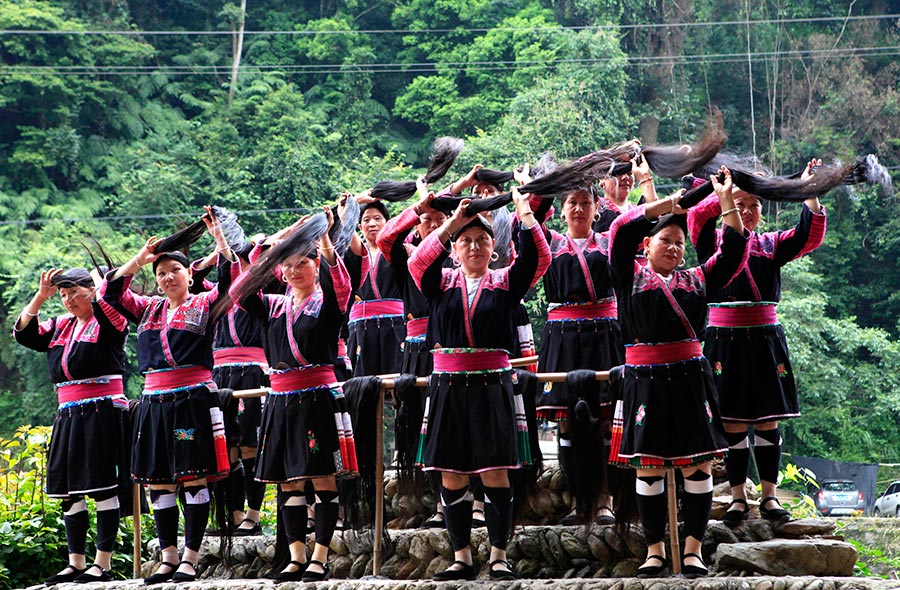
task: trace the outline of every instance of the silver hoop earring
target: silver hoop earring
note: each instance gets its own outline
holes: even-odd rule
[[[192,285],[193,287],[194,281],[191,277],[188,282],[188,286],[191,287]]]
[[[677,266],[680,268],[682,268],[685,266],[686,262],[683,258],[678,264]]]
[[[495,251],[493,251],[490,256],[490,260],[494,262],[498,261],[499,259],[499,254]]]
[[[601,218],[601,216],[599,212],[594,215],[593,219],[595,222],[599,222]]]
[[[164,293],[164,289],[163,291],[162,287],[157,287],[158,294],[163,295]]]
[[[283,271],[281,277],[283,282],[286,283],[288,282],[286,275]]]
[[[452,262],[453,267],[458,268],[461,264],[460,260],[458,258],[454,258]]]

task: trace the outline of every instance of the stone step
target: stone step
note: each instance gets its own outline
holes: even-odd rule
[[[566,488],[565,478],[556,461],[548,461],[543,464],[536,483],[539,492],[531,498],[522,515],[522,521],[534,525],[554,525],[571,510],[573,504],[571,496]],[[384,498],[386,528],[397,529],[416,528],[435,511],[437,498],[428,488],[403,493],[395,472],[389,471],[385,474]],[[712,518],[721,520],[730,502],[730,489],[724,469],[720,462],[715,462],[713,473],[715,482]],[[751,517],[759,518],[757,498],[758,494],[754,485],[749,482],[745,489],[750,502]]]
[[[523,577],[541,579],[593,578],[621,578],[633,576],[647,552],[640,527],[633,525],[623,532],[609,526],[593,526],[589,531],[581,527],[531,526],[517,528],[508,546],[508,558]],[[764,563],[767,558],[760,556],[759,544],[805,538],[798,546],[770,550],[787,553],[780,560],[787,565],[774,572],[801,575],[852,575],[857,552],[849,543],[820,537],[832,535],[835,522],[809,518],[774,528],[768,521],[750,520],[732,531],[717,521],[711,522],[703,547],[704,558],[714,571],[718,569],[722,574],[767,570],[754,569],[753,563]],[[395,580],[430,579],[435,572],[445,569],[454,559],[446,531],[439,529],[388,530],[392,545],[384,549],[381,574]],[[234,538],[231,550],[232,569],[228,569],[222,561],[218,538],[205,538],[198,569],[201,578],[256,578],[264,574],[274,555],[274,538],[269,536]],[[329,563],[334,577],[340,579],[357,579],[372,573],[373,536],[371,532],[349,530],[335,534],[330,547]],[[475,558],[481,566],[481,575],[486,578],[489,544],[485,528],[473,530],[472,545]],[[142,575],[147,576],[154,572],[160,558],[155,540],[150,543],[153,559],[143,564]],[[731,560],[716,568],[717,550],[722,544],[740,546],[729,554]],[[749,552],[755,556],[741,560],[741,556]],[[830,569],[820,567],[822,563],[830,563]]]
[[[482,580],[466,582],[400,581],[372,579],[350,580],[328,580],[316,583],[297,583],[289,582],[276,585],[270,580],[202,580],[188,584],[177,584],[165,583],[153,586],[155,590],[197,589],[208,590],[270,590],[274,587],[290,590],[296,589],[311,590],[564,590],[889,590],[898,588],[898,581],[869,578],[856,578],[797,576],[759,576],[750,578],[728,577],[711,577],[689,580],[681,578],[643,579],[630,578],[626,579],[521,580],[505,582]],[[137,590],[145,588],[140,580],[130,580],[65,586],[70,589]],[[47,587],[38,584],[26,590],[40,590]]]

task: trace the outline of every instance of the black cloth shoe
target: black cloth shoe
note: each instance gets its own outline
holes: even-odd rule
[[[262,533],[261,525],[257,522],[248,518],[244,518],[238,526],[233,529],[232,534],[234,537],[255,536],[261,535]],[[253,526],[249,528],[242,528],[243,523],[249,523]]]
[[[178,565],[165,561],[161,563],[160,567],[165,566],[169,568],[168,572],[162,573],[158,572],[144,579],[144,585],[150,585],[170,581],[178,567]]]
[[[788,521],[791,517],[788,511],[781,507],[779,500],[773,496],[769,496],[760,501],[759,509],[762,517],[767,520],[778,523],[783,523]],[[774,502],[777,507],[775,508],[766,508],[765,505],[769,502]]]
[[[686,578],[690,579],[707,576],[709,572],[708,568],[704,564],[701,556],[693,552],[689,553],[685,553],[683,558],[693,557],[699,560],[701,564],[700,566],[689,565],[683,564],[682,569],[682,573]]]
[[[330,569],[328,565],[316,560],[310,560],[307,565],[307,569],[300,580],[304,582],[314,582],[326,580],[330,573]],[[323,572],[308,571],[308,565],[316,564],[323,568]]]
[[[184,564],[190,565],[193,569],[193,573],[189,574],[176,571],[173,575],[171,581],[175,583],[194,582],[197,578],[197,565],[192,562],[186,560],[182,560],[179,565],[179,567]]]
[[[430,528],[439,529],[445,529],[446,525],[443,513],[439,512],[436,512],[422,523],[419,527],[421,529],[426,529]]]
[[[654,560],[658,561],[660,565],[646,565],[638,568],[636,572],[636,578],[652,578],[665,577],[668,572],[669,563],[668,559],[658,555],[651,555],[647,557],[647,561]]]
[[[474,580],[476,577],[476,572],[474,566],[459,560],[457,560],[447,569],[443,571],[435,573],[432,578],[433,581],[446,581],[469,580]],[[450,569],[455,565],[459,565],[459,569]]]
[[[519,579],[519,576],[510,563],[505,560],[494,560],[489,563],[490,578],[494,580],[515,580]],[[507,569],[494,569],[495,564],[504,565]]]
[[[474,508],[472,511],[472,528],[480,528],[486,526],[485,513],[483,509]]]
[[[295,560],[291,560],[288,565],[294,565],[298,567],[298,569],[293,571],[282,571],[271,578],[277,581],[302,581],[307,565],[307,563],[300,562]]]
[[[595,519],[595,523],[602,526],[608,526],[616,524],[615,515],[613,510],[607,507],[601,507],[598,509],[598,513]]]
[[[112,581],[114,578],[111,572],[94,563],[90,566],[80,575],[76,577],[73,581],[77,583],[105,582]],[[87,573],[96,568],[101,573],[98,575]]]
[[[61,573],[49,577],[45,579],[44,583],[48,585],[72,582],[87,569],[82,569],[80,570],[71,565],[67,565]]]
[[[561,518],[559,522],[559,526],[576,526],[579,524],[577,515],[574,511]]]
[[[750,510],[748,503],[745,499],[737,498],[733,498],[729,507],[722,519],[723,524],[732,529],[737,527],[741,522],[748,519]],[[743,504],[743,509],[736,507],[739,504]]]

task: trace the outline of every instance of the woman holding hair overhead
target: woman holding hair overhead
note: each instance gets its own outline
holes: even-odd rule
[[[683,193],[632,209],[615,220],[610,231],[610,274],[617,297],[619,317],[625,348],[625,366],[614,375],[621,392],[622,441],[613,440],[612,459],[636,468],[637,505],[648,547],[646,560],[637,572],[638,577],[658,577],[668,570],[664,541],[667,501],[665,491],[664,468],[679,467],[684,475],[684,494],[682,499],[685,539],[682,572],[690,578],[707,574],[700,552],[711,508],[712,494],[711,460],[727,448],[720,420],[718,402],[710,366],[701,349],[708,297],[728,284],[746,259],[747,238],[733,202],[731,174],[723,167],[721,183],[716,177],[711,178],[725,215],[722,247],[701,266],[682,270],[686,238],[685,211],[677,206]],[[636,263],[635,253],[642,244],[647,264]]]
[[[245,312],[265,323],[263,346],[270,367],[272,391],[263,412],[256,476],[259,481],[279,483],[279,502],[291,559],[275,579],[281,581],[317,581],[326,579],[329,570],[325,562],[339,512],[336,476],[354,475],[358,471],[350,421],[342,393],[334,373],[334,363],[338,355],[338,338],[350,295],[350,280],[342,260],[336,255],[328,231],[333,221],[333,212],[326,206],[323,213],[310,218],[279,244],[273,247],[252,267],[239,277],[232,288],[232,297]],[[307,502],[304,491],[306,480],[311,480],[315,493],[315,543],[310,562],[306,560]],[[263,295],[258,288],[268,282],[273,269],[280,269],[289,291],[283,295]]]
[[[507,471],[530,461],[522,400],[514,395],[509,356],[518,341],[513,312],[527,291],[544,273],[550,261],[549,247],[525,197],[513,188],[513,198],[524,229],[519,233],[518,256],[510,266],[497,270],[489,270],[494,244],[491,225],[479,216],[465,215],[470,199],[464,199],[450,218],[422,242],[410,260],[411,272],[430,306],[427,340],[433,348],[434,368],[419,460],[426,469],[442,473],[441,498],[448,532],[456,560],[448,569],[433,576],[437,580],[475,579],[470,542],[472,510],[468,491],[469,475],[480,474],[484,485],[488,534],[491,545],[489,570],[491,579],[514,579],[518,577],[506,561],[506,549],[512,526],[512,495]],[[449,255],[450,240],[459,268],[444,268],[443,262]]]
[[[826,230],[825,211],[816,196],[805,200],[798,224],[791,230],[756,233],[762,210],[760,198],[734,187],[734,203],[746,229],[751,232],[748,246],[749,258],[732,283],[722,290],[710,294],[709,319],[704,351],[713,368],[729,451],[725,459],[733,500],[722,521],[733,528],[749,516],[745,490],[750,452],[747,427],[753,426],[754,438],[753,450],[762,486],[761,515],[768,520],[781,521],[789,520],[789,513],[781,507],[775,495],[781,455],[780,420],[799,416],[798,398],[784,334],[774,309],[781,296],[781,267],[821,246]],[[709,198],[689,210],[688,218],[692,239],[701,262],[709,259],[721,242],[723,231],[716,228],[716,219],[726,216],[718,200]],[[807,164],[801,179],[811,178],[814,167],[822,165],[822,161],[813,159]]]
[[[211,210],[202,218],[219,251],[218,282],[214,290],[198,294],[189,293],[193,281],[187,257],[179,251],[159,251],[160,239],[150,238],[135,257],[118,269],[110,272],[101,288],[103,299],[137,326],[139,368],[145,379],[144,390],[135,413],[133,433],[132,475],[136,482],[150,485],[150,494],[163,562],[157,572],[145,579],[147,585],[167,581],[184,582],[196,580],[200,546],[209,515],[209,495],[206,478],[228,472],[227,453],[222,449],[224,465],[217,459],[210,408],[218,408],[217,389],[211,375],[213,364],[213,325],[211,321],[211,308],[222,296],[227,300],[234,257]],[[129,289],[136,272],[145,264],[152,264],[159,296],[148,297],[136,294]],[[179,563],[177,551],[178,515],[177,498],[182,493],[185,521],[184,553]]]
[[[62,500],[69,558],[69,563],[61,572],[46,579],[46,583],[111,581],[111,559],[119,524],[119,504],[118,493],[121,472],[127,472],[129,461],[126,437],[128,404],[123,392],[122,374],[125,362],[124,344],[128,329],[126,320],[106,302],[94,299],[95,285],[90,273],[81,267],[67,270],[53,269],[41,273],[39,289],[17,318],[12,335],[19,344],[47,354],[50,376],[57,390],[59,407],[53,428],[47,465],[47,495]],[[85,497],[95,500],[97,513],[96,555],[93,564],[86,568],[85,551],[89,520]],[[39,321],[40,309],[55,293],[59,293],[67,314]]]
[[[383,203],[368,196],[356,197],[361,202],[359,227],[364,239],[354,238],[344,258],[351,275],[354,285],[359,285],[349,316],[349,335],[347,345],[354,376],[360,376],[395,373],[399,371],[401,360],[401,343],[405,340],[406,332],[402,293],[392,266],[377,246],[377,238],[390,217],[387,207]]]

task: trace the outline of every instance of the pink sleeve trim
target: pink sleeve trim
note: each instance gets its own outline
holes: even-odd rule
[[[696,205],[690,208],[687,214],[688,228],[691,241],[696,246],[697,237],[701,231],[709,221],[714,219],[721,215],[721,205],[719,201],[718,196],[714,194],[706,198]]]
[[[427,269],[446,251],[438,236],[441,231],[434,231],[424,240],[420,244],[412,255],[409,261],[410,272],[417,286],[422,289],[421,281]]]
[[[390,219],[378,235],[376,242],[379,249],[389,263],[392,262],[390,257],[392,248],[393,248],[399,234],[416,226],[419,222],[419,217],[416,213],[414,207],[409,207],[398,216]]]

